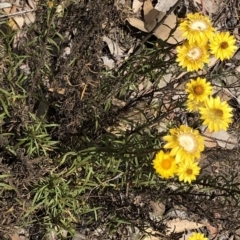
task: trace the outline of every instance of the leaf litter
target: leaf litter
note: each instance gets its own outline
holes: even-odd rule
[[[164,2],[158,1],[154,9],[150,2],[151,1],[145,1],[144,4],[139,1],[134,1],[133,12],[139,12],[143,4],[144,12],[144,16],[141,20],[137,18],[128,18],[129,23],[133,26],[144,32],[150,32],[161,19],[172,5],[177,1],[170,1]],[[177,219],[167,221],[167,225],[170,229],[168,233],[177,232],[183,232],[187,230],[197,229],[206,225],[202,224],[196,223],[198,222],[179,219],[175,218]],[[168,38],[170,31],[176,27],[176,16],[170,13],[163,23],[155,30],[153,34],[158,38],[164,40]],[[229,133],[225,132],[221,132],[210,137],[225,141],[219,141],[215,140],[220,147],[227,149],[232,149],[237,146],[236,138],[232,137]],[[13,27],[17,30],[23,28],[24,23],[28,26],[35,22],[36,18],[35,13],[26,13],[25,15],[16,17],[13,18],[15,25],[12,23]],[[120,48],[117,42],[109,38],[107,34],[103,36],[102,41],[106,42],[110,52],[113,56],[113,58],[118,58],[124,55],[125,51]],[[166,80],[159,83],[159,89],[165,90],[168,84],[174,81],[174,75],[170,74],[166,74],[166,75],[162,77]],[[138,91],[141,92],[151,89],[152,84],[146,80],[146,84],[141,82],[138,86]],[[114,61],[107,56],[103,56],[99,57],[102,58],[104,62],[104,65],[108,65],[109,68],[115,68]],[[173,43],[180,42],[183,40],[180,36],[180,33],[176,32],[176,30],[174,34],[174,38],[172,40],[168,39],[168,43]],[[34,1],[29,0],[28,3],[31,8],[27,7],[23,10],[29,11],[27,10],[35,9],[37,6]],[[14,8],[11,13],[17,13],[18,11]],[[233,95],[238,96],[238,91]],[[215,63],[211,66],[209,66],[209,69],[216,64]],[[71,87],[78,86],[78,84],[75,85],[71,85]],[[231,143],[225,143],[231,139]],[[171,70],[172,72],[176,69],[172,68]],[[127,103],[123,101],[123,106]],[[164,210],[160,215],[164,215]],[[125,63],[123,60],[121,64]],[[207,6],[205,9],[207,10]],[[124,2],[120,3],[123,4]]]
[[[143,7],[144,15],[144,21],[141,20],[137,18],[129,18],[127,19],[130,24],[135,27],[142,31],[147,32],[151,32],[166,14],[166,13],[165,9],[169,9],[173,5],[171,1],[167,1],[162,7],[164,8],[163,10],[157,9],[153,7],[151,0],[146,0],[148,1],[144,1]],[[158,38],[164,41],[166,40],[169,43],[174,44],[183,40],[184,39],[180,36],[182,35],[179,29],[178,28],[172,33],[170,38],[169,36],[172,30],[176,27],[177,23],[177,19],[175,15],[171,13],[153,32],[153,36],[154,35]]]

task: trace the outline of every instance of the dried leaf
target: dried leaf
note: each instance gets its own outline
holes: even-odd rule
[[[11,240],[27,240],[27,236],[28,234],[26,229],[18,227],[14,227],[13,231],[14,229],[14,231],[10,236]]]
[[[18,234],[16,233],[12,234],[14,235],[10,235],[11,240],[21,240]]]
[[[240,89],[238,86],[239,79],[234,75],[229,75],[224,78],[225,84],[226,82],[226,87],[223,87],[221,82],[220,84],[218,79],[212,81],[213,85],[214,85],[213,90],[214,93],[217,93],[216,96],[219,96],[222,101],[228,101],[233,98],[235,98],[240,104]]]
[[[240,71],[240,65],[236,67],[235,69],[239,74]]]
[[[142,239],[144,240],[161,240],[162,238],[157,237],[153,236],[147,236]]]
[[[64,95],[65,93],[65,89],[63,88],[59,88],[55,89],[53,88],[49,88],[48,91],[51,92],[55,92],[55,91],[59,94]]]
[[[157,86],[159,87],[157,88],[162,88],[166,87],[168,83],[170,83],[172,79],[172,75],[174,75],[172,73],[169,73],[165,74],[159,82]]]
[[[238,33],[239,29],[240,28],[236,27],[233,32],[234,37],[238,40],[240,40],[239,31]],[[235,54],[235,56],[236,56],[236,55]]]
[[[144,16],[145,20],[145,24],[144,25],[145,27],[149,32],[152,31],[152,30],[160,20],[164,17],[165,13],[161,12],[157,11],[159,10],[153,9],[152,8],[148,14]]]
[[[13,17],[12,20],[17,24],[13,25],[15,24],[12,24],[12,28],[15,30],[21,29],[23,27],[24,23],[24,18],[21,16],[15,16],[17,17]]]
[[[118,99],[117,98],[113,98],[112,100],[112,104],[119,107],[125,107],[126,106],[126,102]]]
[[[211,138],[212,136],[212,134],[206,126],[201,126],[200,128],[202,132],[204,135],[204,143],[205,147],[212,148],[216,147],[217,145],[217,144],[216,140],[215,140]]]
[[[153,8],[153,6],[151,0],[146,0],[144,3],[143,11],[144,13],[144,19],[146,14],[147,15]]]
[[[203,224],[199,224],[201,223],[192,222],[187,220],[175,219],[174,219],[167,222],[167,228],[168,226],[167,235],[168,235],[174,232],[177,233],[184,232],[186,230],[196,229],[206,226]]]
[[[114,68],[115,67],[115,63],[114,60],[108,58],[108,56],[102,56],[101,58],[103,61],[104,65],[108,67],[110,69]]]
[[[207,220],[203,220],[202,223],[204,223],[210,234],[211,237],[212,235],[212,238],[216,239],[218,233],[219,233],[219,229],[211,225]],[[219,217],[218,217],[215,215],[216,213],[214,210],[214,217],[217,218],[222,217],[219,215]],[[217,215],[219,214],[218,212]]]
[[[58,90],[57,88],[57,93],[63,95],[65,94],[65,88],[59,88]]]
[[[187,219],[188,217],[188,215],[186,211],[182,210],[180,210],[172,208],[173,209],[171,209],[166,213],[165,217],[168,219],[174,219],[178,218],[183,219]]]
[[[166,26],[165,25],[166,23],[170,24],[172,27],[173,29],[176,25],[176,17],[173,13],[171,16],[170,14],[164,23],[165,24],[160,26],[159,26],[153,34],[158,38],[163,40],[164,41],[168,38],[171,30],[173,30]],[[144,32],[148,32],[145,26],[144,22],[139,19],[135,18],[129,18],[127,19],[130,24],[131,25],[136,28]],[[175,44],[178,42],[182,41],[184,39],[180,36],[183,34],[179,31],[181,30],[176,29],[176,30],[172,35],[167,41],[167,42],[171,44]],[[173,20],[175,20],[175,24],[174,24]]]
[[[145,23],[141,20],[136,18],[129,18],[126,20],[130,23],[129,24],[138,29],[144,32],[148,32],[145,27],[144,24]]]
[[[149,235],[145,237],[144,236],[143,240],[162,240],[162,238],[157,237],[153,236],[149,236]],[[156,231],[151,228],[147,228],[146,230],[145,228],[145,232],[149,233],[151,235],[159,234],[160,233]]]
[[[218,132],[213,132],[212,135],[212,137],[216,138],[216,140],[219,146],[225,149],[232,149],[236,147],[238,143],[238,141],[236,137],[232,135],[225,131],[222,130]]]
[[[132,7],[134,13],[138,12],[141,7],[142,7],[143,3],[143,2],[138,1],[140,0],[133,0]]]
[[[159,11],[153,8],[153,6],[151,0],[146,0],[144,3],[143,12],[144,10],[144,22],[136,18],[128,18],[129,23],[133,26],[145,32],[150,32],[163,17],[164,17],[165,13]],[[175,44],[182,41],[183,40],[182,36],[182,32],[177,28],[171,36],[170,38],[169,36],[171,31],[175,28],[177,23],[177,19],[175,15],[172,12],[166,19],[162,25],[161,25],[155,30],[154,35],[158,38],[163,40],[163,41],[167,40],[168,43]]]
[[[144,16],[144,25],[148,32],[150,32],[163,17],[165,14],[161,12],[160,12],[154,8],[153,7],[152,2],[149,0],[148,0],[144,2],[144,8],[143,6]]]
[[[228,75],[230,76],[225,76],[227,77],[223,80],[225,81],[227,86],[234,86],[234,85],[238,86],[239,78],[238,78],[234,75]]]
[[[38,0],[27,0],[28,5],[33,9],[35,9],[37,5],[39,2]]]
[[[13,7],[12,6],[12,4],[11,3],[3,2],[4,3],[0,3],[0,9],[9,8]]]
[[[177,28],[173,33],[169,39],[168,38],[170,34],[171,30],[175,28],[177,23],[177,19],[175,15],[172,12],[166,19],[163,24],[158,27],[154,33],[154,35],[158,38],[163,40],[164,42],[167,38],[168,39],[167,42],[171,44],[175,44],[182,41],[183,40],[182,36],[182,32]]]
[[[113,55],[117,57],[122,56],[124,52],[118,45],[116,42],[105,36],[102,37],[104,38],[102,38],[104,42],[106,42],[111,53]]]
[[[151,201],[150,204],[151,207],[153,211],[153,214],[156,216],[163,216],[164,213],[166,208],[165,209],[165,204],[164,204],[161,202],[155,202]]]
[[[206,10],[210,13],[212,14],[217,12],[219,9],[219,7],[220,5],[216,3],[212,0],[204,0],[204,6],[205,10]]]
[[[59,4],[56,9],[56,13],[60,14],[63,13],[64,7],[62,4]]]
[[[29,12],[25,14],[24,15],[24,22],[25,22],[27,26],[29,26],[33,23],[34,23],[36,19],[36,15],[35,12]],[[25,10],[32,10],[27,6],[26,5]]]
[[[163,0],[158,0],[158,3],[156,4],[155,9],[159,10],[158,11],[166,12],[178,1],[176,0],[167,0],[169,1]]]
[[[34,23],[36,19],[36,15],[35,12],[30,12],[32,13],[26,13],[24,16],[24,20],[27,26],[29,26],[33,23]]]
[[[163,122],[159,122],[158,124],[157,122],[156,128],[158,132],[158,133],[167,132],[168,130],[167,124]],[[157,100],[156,102],[158,103]]]
[[[10,19],[9,19],[8,23],[11,28],[15,30],[21,29],[24,24],[24,18],[21,16],[16,16],[14,17]],[[11,10],[10,8],[6,8],[2,9],[8,14],[12,13],[16,13],[17,11],[17,5],[15,4],[13,4]]]
[[[215,92],[216,93],[217,91],[216,97],[217,96],[219,96],[222,102],[223,101],[228,101],[234,97],[234,96],[228,88],[224,88],[218,87],[216,85],[214,86],[213,87],[213,92]]]
[[[17,11],[17,5],[15,4],[13,4],[11,9],[10,13],[16,13]]]

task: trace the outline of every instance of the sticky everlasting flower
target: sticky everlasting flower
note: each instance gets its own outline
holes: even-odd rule
[[[215,57],[221,60],[222,61],[225,59],[230,59],[234,54],[237,48],[236,44],[236,40],[233,35],[232,37],[229,32],[222,32],[220,33],[216,33],[213,38],[210,42],[210,49],[211,53],[215,55]]]
[[[153,164],[154,168],[159,175],[163,178],[169,179],[168,178],[174,177],[174,175],[177,171],[177,166],[175,160],[175,158],[168,153],[164,153],[161,149],[156,155],[153,161]]]
[[[203,125],[209,126],[208,127],[209,131],[212,132],[217,132],[221,130],[227,130],[227,129],[232,121],[232,116],[233,116],[232,112],[232,108],[230,107],[226,101],[221,101],[219,97],[216,98],[210,97],[209,98],[205,103],[205,107],[200,107],[199,112],[200,110],[201,118],[203,121]]]
[[[191,161],[183,161],[179,163],[178,167],[177,176],[179,177],[179,181],[182,181],[186,183],[190,183],[194,180],[196,180],[196,177],[199,175],[200,171],[200,167],[199,167],[197,162],[194,162],[193,160]]]
[[[194,233],[186,240],[207,240],[209,239],[205,237],[204,234],[200,233]]]
[[[54,2],[52,1],[48,1],[47,3],[49,8],[53,8],[54,4]]]
[[[177,58],[176,60],[179,64],[181,66],[184,68],[186,67],[188,72],[192,71],[196,71],[200,69],[203,69],[204,65],[204,63],[208,63],[209,61],[209,56],[207,51],[207,47],[194,44],[196,45],[189,45],[186,41],[182,46],[178,46],[176,49],[177,53]]]
[[[190,82],[186,84],[187,87],[185,91],[188,93],[188,97],[190,100],[194,100],[196,103],[203,102],[208,99],[208,96],[212,94],[212,87],[210,83],[206,81],[206,79],[197,77],[199,78],[195,79],[197,80],[190,79],[192,80]]]
[[[187,19],[181,23],[179,29],[183,32],[182,36],[188,39],[189,43],[192,44],[198,44],[203,45],[207,44],[208,40],[212,38],[215,31],[209,18],[198,13],[194,14],[190,13],[188,14],[187,15]]]
[[[198,130],[195,130],[187,126],[182,125],[178,128],[170,129],[170,133],[171,135],[164,136],[163,139],[168,142],[164,145],[164,148],[167,148],[171,149],[170,154],[170,155],[175,156],[176,163],[178,163],[185,160],[193,160],[196,158],[200,158],[200,154],[204,149],[204,138],[200,135]]]

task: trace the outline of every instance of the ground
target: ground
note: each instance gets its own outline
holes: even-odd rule
[[[10,27],[6,18],[2,18],[1,23],[0,121],[0,192],[0,239],[20,240],[20,236],[30,240],[52,239],[146,239],[146,228],[155,230],[156,239],[180,239],[185,231],[167,233],[167,227],[171,219],[183,219],[204,224],[199,230],[212,239],[238,239],[240,214],[239,203],[239,151],[237,142],[232,149],[218,145],[206,148],[200,164],[202,170],[198,179],[191,185],[184,184],[175,180],[162,180],[154,171],[152,164],[156,151],[162,148],[163,142],[162,138],[171,126],[186,124],[197,129],[201,126],[198,114],[187,113],[184,107],[186,96],[182,87],[192,75],[179,68],[175,61],[176,56],[175,45],[167,43],[149,33],[145,33],[131,26],[125,18],[135,16],[142,18],[140,11],[133,15],[130,1],[123,2],[110,0],[78,1],[64,1],[63,11],[56,11],[63,1],[41,1],[36,6],[36,19],[32,24],[24,25],[22,29],[14,30]],[[236,140],[239,136],[239,124],[238,81],[232,82],[228,79],[238,79],[239,53],[226,62],[216,62],[204,72],[198,74],[207,78],[222,91],[234,89],[234,97],[229,97],[228,101],[233,109],[234,116],[229,131]],[[218,11],[210,14],[214,24],[223,30],[233,32],[238,36],[239,8],[237,1],[221,1]],[[175,7],[169,10],[186,15],[186,11],[201,11],[201,6],[191,1],[178,1]],[[112,39],[122,50],[121,55],[111,51],[104,37]],[[153,218],[154,206],[160,203],[164,205],[164,210]],[[114,62],[114,66],[111,70],[103,60],[103,55]]]

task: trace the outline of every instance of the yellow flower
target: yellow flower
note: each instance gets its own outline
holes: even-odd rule
[[[201,118],[203,121],[203,125],[207,125],[210,132],[217,132],[221,130],[227,130],[227,129],[232,121],[232,116],[233,116],[232,112],[232,108],[230,107],[226,101],[221,101],[219,97],[216,98],[210,97],[209,98],[205,103],[205,107],[200,107],[199,112],[200,110]]]
[[[204,65],[204,63],[208,63],[209,61],[209,56],[207,50],[208,49],[204,46],[196,45],[189,45],[186,41],[182,46],[178,46],[176,49],[177,53],[177,57],[176,61],[180,63],[178,64],[184,68],[186,67],[188,72],[192,71],[196,71],[200,69],[203,69]]]
[[[198,102],[197,104],[195,100],[193,100],[187,99],[186,106],[187,110],[190,112],[199,112],[199,108],[202,107],[204,107],[204,102]]]
[[[48,1],[47,3],[49,8],[53,8],[54,4],[54,1]]]
[[[203,45],[207,44],[208,40],[212,38],[215,31],[209,18],[198,13],[193,14],[189,13],[186,20],[180,24],[180,29],[183,33],[182,36],[188,39],[189,43],[192,44],[198,44]]]
[[[182,125],[178,128],[170,129],[170,133],[171,135],[164,136],[163,139],[168,142],[164,145],[164,148],[171,148],[170,155],[175,156],[176,163],[178,163],[185,160],[193,160],[196,158],[200,158],[200,154],[204,149],[204,138],[200,135],[198,130],[195,130],[187,126]]]
[[[174,175],[177,171],[177,166],[175,160],[175,158],[168,153],[164,153],[161,149],[156,155],[154,161],[153,159],[153,164],[154,168],[159,175],[163,178],[169,179],[168,178],[174,177]]]
[[[187,239],[190,240],[207,240],[209,239],[205,237],[204,234],[200,233],[194,233]]]
[[[228,32],[223,32],[219,33],[216,33],[213,38],[210,42],[210,49],[211,53],[215,55],[215,57],[221,60],[222,61],[225,59],[230,59],[234,54],[237,48],[236,44],[236,40],[234,36],[230,36],[230,33]]]
[[[194,180],[196,180],[196,177],[199,175],[200,171],[200,166],[199,168],[198,163],[192,160],[193,161],[189,161],[185,160],[187,161],[183,161],[178,164],[178,169],[177,174],[179,178],[179,181],[183,181],[185,184],[186,182],[190,183]]]
[[[190,100],[194,100],[196,103],[203,102],[208,99],[208,96],[212,94],[212,87],[210,83],[205,81],[207,80],[206,79],[198,77],[196,80],[191,79],[191,82],[187,83],[186,85],[187,87],[185,91],[188,93],[188,97]]]

